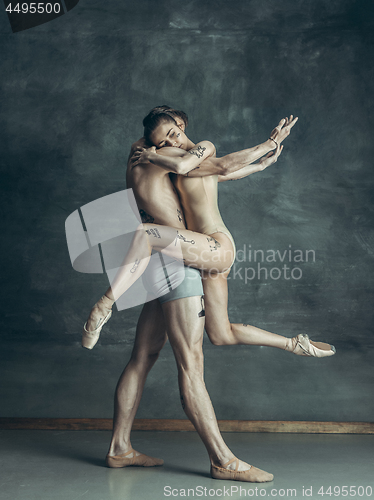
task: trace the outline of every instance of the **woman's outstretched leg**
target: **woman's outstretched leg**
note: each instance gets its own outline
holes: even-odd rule
[[[227,278],[229,271],[215,275],[205,272],[202,273],[204,291],[205,313],[205,328],[211,342],[215,345],[251,345],[275,347],[302,355],[307,355],[317,357],[321,357],[330,356],[335,353],[335,349],[329,344],[311,341],[307,338],[299,338],[300,336],[289,338],[263,330],[248,324],[230,323],[228,315],[228,293]]]
[[[112,305],[144,272],[148,264],[153,249],[161,252],[182,262],[186,265],[200,269],[206,269],[213,273],[222,272],[230,267],[234,258],[234,248],[229,238],[224,233],[216,233],[211,236],[181,228],[174,228],[162,225],[145,223],[139,226],[133,237],[130,247],[117,274],[105,294],[94,306],[84,327],[82,345],[90,349],[97,343],[102,327],[110,317]]]

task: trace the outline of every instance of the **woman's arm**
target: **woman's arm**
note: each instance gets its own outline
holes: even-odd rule
[[[298,118],[291,116],[281,120],[278,125],[278,126],[273,129],[268,140],[261,144],[252,148],[228,155],[219,159],[223,162],[222,167],[226,172],[220,175],[226,176],[219,181],[239,179],[258,171],[262,170],[277,160],[273,158],[273,161],[264,163],[266,158],[272,158],[270,151],[278,148],[285,138],[289,135],[291,130],[298,120]],[[257,164],[250,166],[250,164],[264,156],[266,153],[268,155]],[[280,150],[277,156],[278,157],[281,151]]]
[[[135,161],[134,166],[141,163],[145,163],[149,161],[171,172],[191,177],[200,177],[210,175],[215,175],[228,176],[247,167],[247,174],[240,173],[240,177],[231,177],[220,181],[245,177],[247,175],[263,169],[260,165],[248,167],[248,166],[276,148],[289,135],[292,128],[298,120],[291,115],[290,118],[286,118],[281,120],[276,128],[273,129],[268,140],[261,144],[238,152],[232,153],[221,158],[214,158],[215,148],[211,142],[207,141],[203,141],[199,143],[190,150],[186,151],[176,148],[165,147],[157,150],[157,153],[155,147],[141,151],[136,151],[134,154]],[[203,152],[199,147],[206,148]]]
[[[235,172],[225,175],[218,175],[218,182],[223,182],[229,180],[236,180],[241,179],[251,174],[256,172],[265,170],[269,166],[276,162],[283,149],[283,144],[282,146],[278,145],[274,152],[270,152],[257,163],[247,166]]]
[[[215,154],[215,146],[209,141],[201,141],[191,149],[187,151],[177,148],[171,148],[167,147],[156,150],[155,146],[145,150],[139,155],[138,161],[141,163],[148,162],[161,167],[171,172],[181,175],[188,175],[193,170],[199,168],[202,162],[211,156]],[[213,172],[202,174],[205,175],[211,175]]]
[[[275,148],[275,143],[268,139],[267,141],[254,147],[219,158],[214,158],[215,149],[213,144],[208,141],[203,141],[197,144],[195,147],[188,151],[173,147],[166,147],[158,149],[154,147],[146,149],[135,151],[131,159],[134,161],[134,166],[143,163],[150,162],[161,167],[170,172],[191,177],[199,177],[213,175],[219,175],[226,176],[246,167],[263,156],[270,151]],[[212,149],[205,152],[201,158],[197,158],[201,154],[201,150],[193,151],[200,146],[205,147],[204,144],[209,144]],[[214,147],[214,153],[210,153]],[[208,152],[212,155],[207,157]],[[193,156],[191,160],[191,153]]]

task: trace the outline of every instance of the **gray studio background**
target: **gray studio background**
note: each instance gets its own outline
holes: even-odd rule
[[[69,14],[42,26],[12,35],[5,13],[0,14],[0,55],[1,115],[0,119],[2,252],[1,337],[1,417],[111,417],[114,388],[130,354],[140,307],[115,313],[103,330],[99,344],[91,352],[80,347],[81,330],[91,308],[109,284],[106,275],[79,274],[72,269],[66,244],[64,224],[69,214],[88,202],[126,188],[125,171],[130,145],[142,135],[141,119],[154,105],[167,104],[184,110],[190,115],[189,137],[214,141],[219,156],[266,141],[272,128],[287,114],[300,116],[277,164],[243,180],[221,184],[219,203],[224,218],[236,241],[237,249],[315,250],[315,261],[285,264],[302,269],[301,279],[254,279],[246,283],[238,276],[229,282],[230,318],[288,336],[306,332],[315,340],[328,340],[337,347],[337,355],[327,360],[307,359],[268,347],[213,347],[206,337],[204,342],[206,383],[219,419],[373,421],[373,289],[374,249],[373,210],[373,3],[344,0],[255,0],[223,1],[115,0],[108,2],[82,0]],[[170,345],[166,345],[147,382],[137,417],[148,418],[185,418],[179,400],[176,369]],[[261,264],[268,269],[285,265],[277,262]],[[247,260],[237,266],[257,266]]]

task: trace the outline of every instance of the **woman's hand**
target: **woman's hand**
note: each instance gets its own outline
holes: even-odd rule
[[[283,140],[289,135],[292,128],[296,123],[298,119],[298,117],[293,118],[293,114],[289,118],[285,118],[281,120],[276,128],[271,132],[270,137],[271,140],[278,145],[280,145]]]
[[[284,147],[283,145],[281,146],[278,144],[275,150],[270,152],[264,157],[259,161],[260,169],[260,170],[264,170],[269,166],[275,163],[282,152]]]
[[[133,166],[136,166],[143,163],[151,162],[154,157],[156,153],[156,148],[157,147],[153,146],[149,148],[142,148],[135,151],[132,157],[133,162],[134,160]]]

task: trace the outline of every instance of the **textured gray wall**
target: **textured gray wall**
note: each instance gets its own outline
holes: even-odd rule
[[[215,347],[205,340],[206,382],[219,418],[230,419],[373,421],[373,413],[373,285],[374,251],[373,208],[373,2],[345,0],[240,0],[236,2],[187,0],[177,3],[167,0],[81,1],[69,14],[42,26],[12,35],[5,13],[0,18],[0,61],[1,111],[0,119],[2,236],[1,347],[2,397],[1,416],[28,417],[111,417],[115,383],[129,357],[140,308],[116,313],[104,330],[100,344],[92,352],[80,348],[80,331],[91,307],[108,285],[106,276],[77,274],[71,267],[63,228],[66,217],[83,204],[125,188],[125,167],[130,144],[142,134],[141,119],[155,105],[167,103],[187,111],[191,119],[189,134],[193,140],[212,139],[221,155],[263,142],[282,116],[292,113],[300,119],[277,165],[243,180],[220,185],[220,208],[239,249],[315,250],[315,262],[287,263],[302,270],[301,279],[258,279],[246,282],[238,276],[230,281],[230,317],[235,321],[248,323],[289,336],[305,331],[314,339],[331,341],[339,351],[335,357],[323,360],[305,359],[275,349],[255,347]],[[138,416],[152,418],[184,418],[178,395],[175,363],[168,344],[148,379]],[[268,270],[285,265],[277,262],[262,264]],[[242,262],[237,267],[254,267],[258,263]]]

